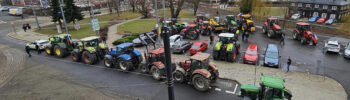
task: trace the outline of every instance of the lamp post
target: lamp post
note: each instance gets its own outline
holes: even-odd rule
[[[31,7],[33,11],[33,15],[34,14],[37,25],[38,29],[40,30],[41,28],[38,21],[35,9],[34,10],[33,3],[32,5],[33,0],[31,0]],[[41,1],[40,2],[41,4]]]
[[[68,28],[65,17],[63,8],[65,5],[64,3],[63,5],[63,0],[59,0],[60,7],[61,11],[61,13],[65,26],[66,34],[69,34]]]

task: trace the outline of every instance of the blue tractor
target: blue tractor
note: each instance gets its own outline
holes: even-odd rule
[[[106,55],[105,56],[104,63],[105,67],[113,68],[114,67],[120,68],[123,71],[130,71],[130,70],[138,68],[139,65],[142,61],[143,60],[141,52],[137,51],[139,50],[134,50],[134,48],[133,43],[123,43],[116,46],[116,49],[111,49],[109,53]]]

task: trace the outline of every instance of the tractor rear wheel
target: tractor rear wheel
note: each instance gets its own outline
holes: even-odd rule
[[[45,49],[46,54],[49,55],[53,55],[52,50],[51,48],[47,47]]]
[[[163,80],[161,78],[161,73],[160,69],[156,66],[152,66],[151,68],[151,72],[152,76],[155,80],[159,81]]]
[[[263,28],[263,33],[266,34],[267,32],[267,30],[266,26],[263,26],[262,30]]]
[[[184,82],[184,73],[180,72],[182,71],[176,70],[173,76],[175,81],[175,82],[182,83]]]
[[[296,40],[297,40],[298,36],[298,35],[297,31],[294,31],[293,34],[293,39]]]
[[[205,78],[204,76],[199,74],[195,74],[192,78],[192,83],[197,90],[202,92],[210,90],[209,89],[210,84],[209,79]]]
[[[104,59],[104,66],[108,68],[114,68],[114,65],[111,60],[107,59]]]
[[[234,62],[234,53],[228,53],[227,56],[226,60],[229,62]]]
[[[273,31],[271,30],[266,31],[269,32],[267,34],[268,38],[271,38],[273,35]]]
[[[71,55],[72,56],[72,60],[75,62],[79,62],[81,57],[79,56],[78,52],[74,52],[74,50]]]
[[[97,57],[96,54],[92,53],[88,52],[90,51],[85,51],[82,53],[82,57],[84,61],[84,63],[92,65],[97,61]]]
[[[300,40],[301,44],[305,44],[306,40],[306,39],[303,35]]]
[[[55,45],[54,47],[55,55],[61,58],[62,58],[67,54],[66,51],[67,53],[66,49],[59,47],[61,46]]]
[[[119,59],[117,64],[118,64],[119,67],[122,71],[127,72],[125,71],[130,71],[131,70],[133,66],[132,63],[123,59]]]

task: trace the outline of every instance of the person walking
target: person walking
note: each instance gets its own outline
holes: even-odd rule
[[[284,33],[281,34],[280,45],[283,46],[284,46],[285,42],[284,43],[285,35]]]
[[[25,50],[29,57],[31,57],[30,50],[29,46],[25,46]]]
[[[38,45],[39,44],[35,44],[36,49],[39,55],[40,53],[41,55],[41,51]]]
[[[27,29],[27,28],[25,24],[23,24],[22,27],[24,31],[25,33]]]
[[[211,45],[214,40],[214,35],[210,35],[210,43]]]
[[[287,72],[289,72],[290,66],[292,61],[291,60],[289,55],[287,63]]]

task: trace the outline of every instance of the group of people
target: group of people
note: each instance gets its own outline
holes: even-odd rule
[[[24,31],[25,33],[26,31],[27,30],[31,29],[31,28],[30,24],[26,23],[27,24],[23,24],[22,27]]]
[[[31,57],[32,56],[30,52],[30,48],[27,44],[25,47],[25,50],[29,57]],[[35,47],[39,55],[40,53],[41,55],[41,51],[38,44],[36,44]]]

